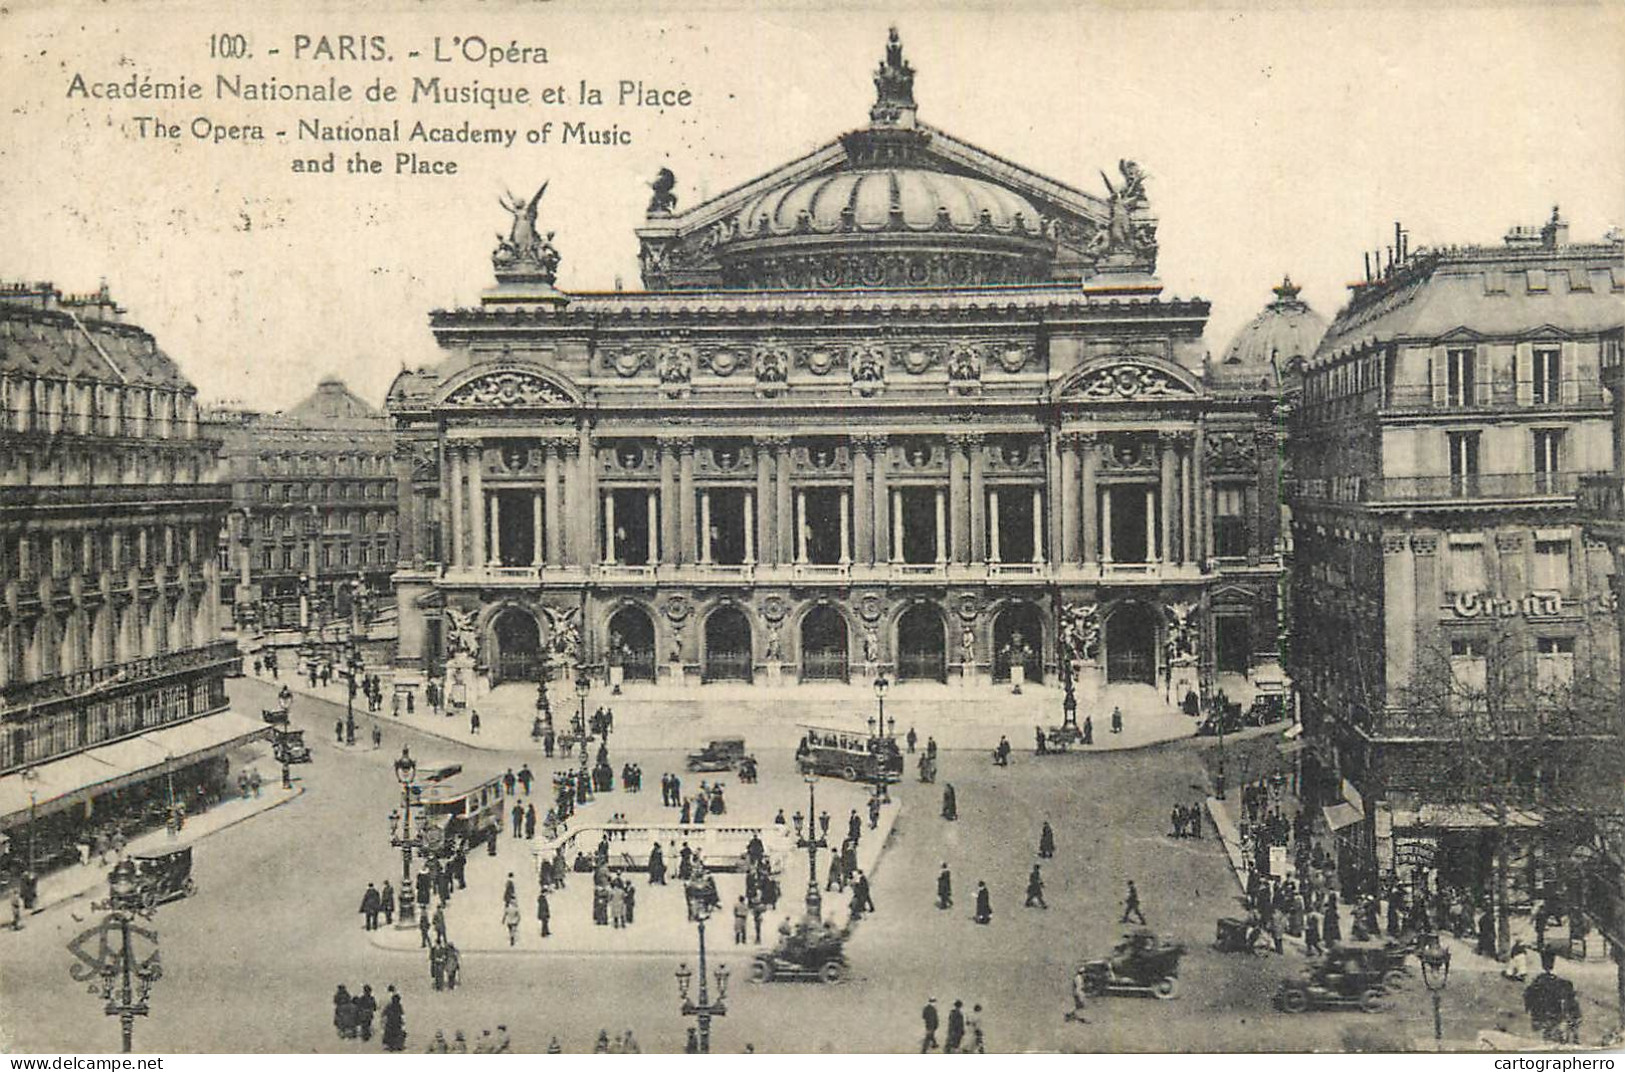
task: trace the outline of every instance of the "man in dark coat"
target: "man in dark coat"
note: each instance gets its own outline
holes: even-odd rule
[[[940,1047],[935,1035],[939,1025],[939,1017],[935,997],[930,997],[922,1012],[922,1019],[924,1027],[924,1034],[920,1053],[925,1053]]]
[[[965,1019],[961,1000],[956,999],[948,1017],[944,1048],[944,1053],[957,1053],[961,1051],[965,1035]]]
[[[990,923],[992,914],[990,902],[990,895],[984,882],[979,881],[977,885],[975,913],[974,919],[976,923],[985,925]]]
[[[1042,858],[1053,858],[1055,851],[1055,837],[1053,829],[1049,821],[1045,820],[1042,825],[1039,841],[1038,855]]]
[[[1084,745],[1092,745],[1093,741],[1093,733],[1092,716],[1086,715],[1081,728],[1082,739],[1081,743]]]
[[[550,936],[550,908],[545,888],[538,892],[537,907],[537,916],[540,927],[540,936],[544,938]]]
[[[404,1011],[399,993],[391,989],[391,996],[382,1013],[383,1027],[383,1047],[387,1052],[404,1052],[406,1045],[407,1035],[404,1025]]]
[[[426,908],[428,903],[424,902],[418,916],[420,936],[420,948],[428,948],[430,944],[430,915]]]
[[[1044,884],[1039,864],[1034,864],[1030,873],[1027,885],[1025,907],[1037,907],[1043,909],[1048,909],[1043,897],[1043,890]]]
[[[1139,895],[1135,884],[1131,879],[1127,886],[1127,892],[1124,911],[1120,922],[1128,923],[1132,915],[1141,925],[1145,925],[1146,921],[1141,910]]]
[[[951,875],[948,865],[944,862],[937,878],[937,906],[941,911],[952,907],[952,884]]]
[[[653,885],[665,885],[666,868],[661,847],[657,841],[651,850],[648,866],[649,883]]]
[[[849,819],[848,832],[848,839],[855,842],[860,840],[862,831],[862,821],[856,809],[852,809]]]
[[[957,821],[957,806],[956,795],[953,784],[949,783],[944,786],[942,805],[942,818],[947,821]]]
[[[385,925],[392,925],[396,902],[396,897],[394,889],[390,882],[386,879],[381,892],[381,908],[385,916]]]
[[[1543,948],[1541,952],[1542,971],[1526,988],[1524,996],[1525,1007],[1530,1016],[1532,1028],[1549,1041],[1577,1041],[1581,1013],[1573,983],[1554,975],[1555,951]]]
[[[369,883],[362,899],[359,911],[364,915],[364,929],[369,930],[378,929],[378,918],[381,913],[382,907],[381,896],[373,884]]]
[[[361,1041],[370,1041],[372,1034],[372,1027],[377,1008],[377,1002],[372,992],[370,985],[363,985],[362,994],[352,1000]]]

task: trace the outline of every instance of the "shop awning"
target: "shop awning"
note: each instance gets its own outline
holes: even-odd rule
[[[1328,827],[1334,832],[1355,824],[1363,820],[1364,816],[1360,809],[1347,802],[1340,802],[1323,808],[1323,816]]]
[[[1395,812],[1394,827],[1431,827],[1449,829],[1481,829],[1501,826],[1501,817],[1493,807],[1469,803],[1425,803],[1414,813]],[[1528,809],[1508,807],[1505,812],[1505,825],[1512,827],[1537,827],[1543,819],[1539,813]]]
[[[261,721],[228,711],[169,726],[0,776],[0,829],[26,824],[31,812],[37,816],[61,810],[98,793],[106,792],[146,778],[168,765],[192,762],[268,734],[268,727]]]

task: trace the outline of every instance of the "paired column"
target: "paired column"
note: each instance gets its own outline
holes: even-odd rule
[[[468,488],[467,495],[470,514],[469,526],[470,542],[469,564],[479,568],[489,561],[484,546],[486,533],[485,512],[485,499],[483,485],[483,448],[478,443],[468,447]]]
[[[946,522],[946,496],[944,488],[938,487],[935,491],[935,556],[937,565],[944,565],[947,559]]]
[[[498,492],[492,492],[488,498],[489,508],[489,549],[488,560],[491,565],[501,565],[500,542],[500,497]]]
[[[1193,516],[1195,559],[1198,564],[1205,562],[1212,546],[1211,523],[1205,476],[1205,437],[1202,429],[1199,425],[1195,432],[1193,447],[1193,471],[1192,492],[1194,501]]]
[[[901,488],[891,491],[891,529],[892,541],[890,561],[898,564],[904,560],[905,534],[905,516],[903,508]]]
[[[757,468],[756,494],[755,498],[756,530],[761,543],[763,562],[777,562],[775,551],[776,547],[772,460],[771,452],[765,443],[759,441],[755,449]],[[751,529],[747,524],[747,541]],[[751,512],[747,503],[747,515]]]
[[[711,564],[713,547],[711,517],[711,506],[709,488],[699,492],[700,519],[700,535],[699,558],[700,564],[707,565]]]
[[[1081,455],[1082,505],[1082,562],[1093,565],[1097,559],[1097,547],[1109,548],[1109,540],[1096,535],[1109,527],[1109,521],[1103,524],[1097,515],[1103,514],[1109,519],[1109,493],[1105,498],[1105,507],[1101,508],[1101,495],[1097,490],[1097,473],[1099,457],[1098,438],[1094,433],[1081,433],[1074,442]],[[1105,558],[1110,561],[1109,550]]]
[[[647,492],[646,501],[646,564],[652,568],[659,562],[659,531],[658,527],[659,513],[657,492],[652,489]]]
[[[839,499],[839,529],[840,561],[841,565],[850,565],[851,561],[850,530],[850,496],[846,490],[842,490]]]
[[[990,533],[989,562],[996,564],[1002,562],[1001,532],[999,494],[998,490],[993,490],[988,493],[989,501]]]
[[[965,436],[955,434],[947,438],[949,464],[948,503],[950,512],[948,557],[956,564],[968,562],[969,505],[967,501],[968,465],[966,456],[967,446]],[[939,535],[939,561],[943,558]]]
[[[1193,513],[1194,504],[1193,487],[1193,463],[1190,445],[1191,441],[1187,436],[1182,443],[1180,460],[1181,486],[1180,490],[1181,496],[1181,560],[1188,565],[1195,564]]]
[[[543,494],[539,492],[532,492],[532,524],[533,528],[532,565],[538,567],[545,564],[544,523],[544,511]]]
[[[1036,564],[1044,563],[1043,492],[1041,488],[1035,487],[1031,491],[1032,527],[1032,548],[1031,561]]]
[[[744,495],[743,523],[744,564],[748,566],[754,565],[756,560],[754,515],[755,511],[755,498],[751,492],[747,491]]]
[[[986,536],[987,530],[986,512],[987,496],[985,481],[985,450],[983,438],[980,434],[968,434],[966,438],[969,455],[969,491],[970,561],[978,564],[987,560]]]
[[[450,462],[450,477],[449,481],[450,499],[446,522],[450,537],[451,561],[454,566],[461,567],[467,565],[464,531],[464,514],[466,454],[462,444],[449,443],[445,448]]]
[[[604,531],[602,545],[602,560],[605,565],[614,564],[617,560],[615,543],[616,537],[615,500],[613,490],[603,493]]]
[[[1173,534],[1172,523],[1175,511],[1177,470],[1176,452],[1179,444],[1178,434],[1164,434],[1159,437],[1160,457],[1160,486],[1162,507],[1161,528],[1161,561],[1171,563],[1175,560],[1172,540]]]
[[[871,440],[874,489],[872,497],[873,515],[873,561],[878,565],[900,558],[900,543],[888,545],[888,538],[891,534],[891,497],[888,487],[888,451],[887,440],[882,436],[876,436]]]
[[[660,504],[660,514],[662,563],[675,564],[680,561],[679,520],[677,481],[676,441],[664,439],[659,442]]]
[[[795,553],[794,560],[796,564],[805,564],[807,560],[807,532],[805,490],[797,489],[795,496],[794,522],[795,528]]]
[[[601,537],[599,512],[591,507],[598,499],[599,494],[593,444],[589,425],[584,420],[578,431],[576,473],[580,483],[581,493],[578,499],[579,510],[576,515],[580,521],[580,548],[579,561],[584,565],[590,565],[596,548]]]
[[[1145,491],[1146,547],[1145,562],[1154,563],[1159,560],[1158,536],[1156,520],[1157,516],[1157,500],[1158,496],[1156,487],[1146,487]]]
[[[679,454],[678,489],[680,554],[679,563],[692,565],[697,559],[697,534],[694,514],[696,505],[694,482],[694,443],[692,438],[683,438],[676,441]]]
[[[1062,441],[1060,457],[1061,475],[1060,482],[1061,546],[1060,561],[1070,563],[1080,561],[1078,485],[1078,443],[1076,435],[1066,435]]]
[[[1101,490],[1100,494],[1101,504],[1100,510],[1101,516],[1101,561],[1105,564],[1113,563],[1112,532],[1112,511],[1111,506],[1112,488],[1108,486]]]
[[[560,447],[554,443],[544,444],[544,481],[543,496],[545,547],[545,561],[547,565],[558,566],[564,563],[563,535],[561,513]]]
[[[776,562],[783,563],[796,562],[795,549],[797,539],[791,492],[791,439],[787,436],[771,436],[765,442],[773,449],[775,484],[774,493],[775,533],[777,537]]]
[[[872,439],[866,436],[855,436],[850,440],[853,466],[853,507],[855,520],[857,563],[865,565],[872,564],[875,560],[873,529],[875,512],[870,498],[872,491]]]

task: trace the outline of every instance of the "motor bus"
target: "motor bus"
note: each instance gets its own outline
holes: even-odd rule
[[[803,726],[803,736],[797,748],[796,759],[800,773],[838,776],[847,780],[869,783],[894,783],[900,779],[904,765],[904,759],[895,739],[891,737],[825,727]]]
[[[420,786],[417,796],[423,829],[425,851],[434,855],[450,855],[461,844],[470,849],[487,840],[500,836],[504,818],[504,795],[501,775],[486,777],[464,773],[458,767],[450,773],[444,773]]]

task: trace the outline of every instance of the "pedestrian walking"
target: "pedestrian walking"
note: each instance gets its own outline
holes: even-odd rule
[[[745,944],[747,940],[747,928],[749,916],[749,907],[744,896],[739,896],[733,909],[734,937],[735,944]]]
[[[380,726],[375,720],[371,728],[371,738],[373,750],[378,750],[382,744],[383,734]]]
[[[1123,716],[1120,707],[1114,706],[1110,720],[1110,728],[1112,733],[1116,734],[1122,732],[1123,728]]]
[[[989,892],[984,881],[978,881],[976,896],[974,922],[984,925],[991,923],[992,913]]]
[[[471,735],[478,735],[480,731],[480,716],[477,710],[471,709],[470,718],[470,731]]]
[[[360,1039],[365,1042],[371,1040],[373,1022],[377,1009],[377,1002],[370,985],[363,984],[362,994],[353,999],[354,1012]]]
[[[946,910],[952,907],[953,902],[952,895],[952,883],[951,874],[948,864],[944,862],[937,878],[937,906],[939,910]]]
[[[1139,896],[1135,882],[1128,880],[1124,911],[1120,922],[1128,923],[1132,915],[1142,925],[1147,924],[1141,908]]]
[[[380,893],[372,883],[368,883],[362,899],[359,911],[364,917],[364,929],[369,931],[377,929],[379,916],[382,910],[382,902]]]
[[[457,987],[460,977],[460,952],[454,943],[447,942],[444,948],[445,983],[448,990],[452,990]]]
[[[1086,1008],[1089,986],[1085,969],[1080,965],[1075,971],[1072,979],[1071,988],[1074,1005],[1073,1009],[1065,1014],[1064,1020],[1068,1022],[1085,1023],[1089,1022],[1083,1015]]]
[[[922,1054],[940,1048],[936,1036],[939,1025],[939,1014],[936,1004],[935,996],[929,998],[922,1011],[922,1019],[924,1027],[924,1035],[920,1051]]]
[[[957,802],[954,786],[950,783],[946,783],[944,788],[941,814],[945,821],[957,821]]]
[[[1049,821],[1045,820],[1042,825],[1039,841],[1038,852],[1039,857],[1045,859],[1052,858],[1055,853],[1055,837],[1053,829]]]
[[[408,1035],[405,1028],[405,1015],[400,996],[391,986],[391,996],[383,1011],[383,1048],[390,1052],[404,1052]]]
[[[516,902],[508,899],[504,906],[502,920],[508,932],[510,948],[517,944],[517,935],[520,922],[520,914]]]
[[[545,888],[538,892],[536,913],[539,924],[540,937],[546,938],[550,936],[550,907]]]
[[[910,726],[905,737],[907,752],[911,754],[915,753],[918,739],[917,734],[914,728]]]
[[[963,1004],[961,1000],[956,999],[949,1013],[945,1037],[944,1048],[944,1053],[961,1053],[966,1033],[965,1015],[963,1011]]]
[[[444,911],[444,900],[434,909],[433,920],[433,925],[436,941],[443,943],[447,940],[446,921]]]
[[[396,902],[396,893],[390,882],[386,879],[380,893],[382,911],[385,917],[385,923],[392,926]]]
[[[420,948],[430,948],[430,915],[427,910],[427,904],[424,900],[421,904],[425,910],[419,912],[418,920],[420,935]]]
[[[1037,907],[1041,909],[1047,909],[1043,894],[1044,885],[1039,864],[1034,864],[1028,879],[1026,894],[1025,907]]]

